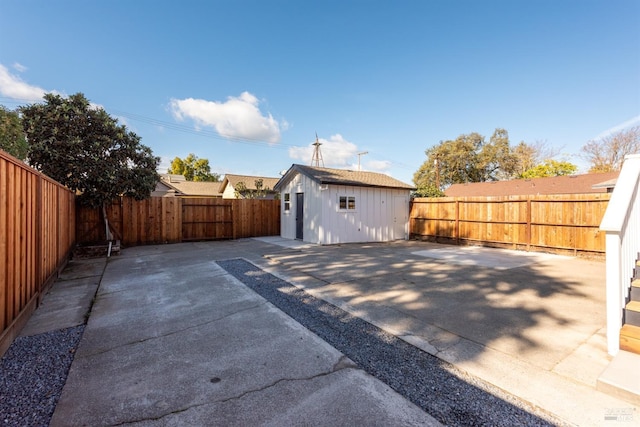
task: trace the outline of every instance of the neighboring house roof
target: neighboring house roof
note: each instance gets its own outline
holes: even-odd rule
[[[389,176],[381,173],[325,168],[316,167],[294,164],[277,183],[274,188],[279,190],[297,174],[302,174],[321,184],[329,184],[368,187],[378,187],[413,190],[414,187]]]
[[[161,175],[161,180],[156,187],[156,191],[162,191],[162,189],[173,190],[179,195],[188,196],[197,196],[218,197],[222,197],[221,188],[221,182],[204,182],[188,181],[181,175],[163,174],[165,175]]]
[[[239,175],[230,174],[226,174],[222,182],[221,191],[223,192],[227,185],[231,185],[235,189],[241,181],[247,190],[257,190],[255,183],[258,179],[263,181],[263,185],[262,189],[268,189],[273,190],[279,178],[255,176]]]
[[[616,178],[610,179],[606,181],[595,184],[591,187],[594,189],[603,189],[608,192],[611,192],[613,188],[614,188],[617,181],[617,176]]]
[[[175,188],[183,195],[196,196],[200,196],[221,197],[222,194],[220,190],[221,186],[221,182],[205,182],[187,181],[182,182],[175,182],[170,184]]]
[[[602,193],[606,193],[611,184],[607,187],[604,183],[617,179],[619,172],[608,172],[610,173],[588,174],[514,180],[506,181],[497,181],[477,183],[454,184],[445,190],[445,195],[449,197],[495,196],[536,195],[567,194]]]
[[[176,174],[160,174],[161,180],[165,181],[169,183],[181,182],[185,182],[186,180],[185,176]]]
[[[161,180],[156,183],[156,186],[154,190],[151,194],[152,197],[174,196],[179,193],[175,188],[170,185],[165,183]]]

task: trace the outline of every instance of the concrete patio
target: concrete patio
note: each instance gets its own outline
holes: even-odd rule
[[[640,412],[633,404],[595,390],[596,379],[609,363],[604,333],[604,262],[485,248],[466,248],[409,241],[329,246],[304,245],[278,238],[266,238],[129,248],[108,261],[103,274],[98,261],[82,295],[78,286],[78,301],[99,286],[89,320],[51,425],[110,425],[124,422],[145,425],[161,418],[166,425],[195,424],[212,416],[210,402],[215,402],[219,423],[291,423],[300,412],[318,424],[337,424],[338,419],[322,419],[322,405],[341,403],[352,422],[375,419],[382,425],[437,424],[433,419],[378,381],[354,367],[334,349],[246,289],[217,267],[214,261],[240,257],[293,284],[518,397],[573,425],[605,425],[616,420],[606,416],[614,411],[634,414],[637,423]],[[284,383],[279,391],[242,406],[236,398],[286,378],[311,379],[304,388]],[[44,330],[40,323],[53,316],[45,312],[60,310],[46,300],[22,333]],[[266,360],[274,369],[258,374],[253,368]],[[254,405],[267,409],[259,414],[240,412]],[[349,401],[349,395],[368,395],[368,400]],[[278,348],[294,349],[280,360]],[[308,354],[317,355],[319,361],[308,363]],[[54,285],[51,295],[66,288]],[[194,353],[184,358],[184,348]]]

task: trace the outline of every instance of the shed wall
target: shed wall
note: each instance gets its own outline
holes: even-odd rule
[[[303,241],[316,244],[336,244],[343,243],[389,241],[408,238],[408,226],[410,194],[408,190],[383,188],[334,185],[322,185],[302,174],[298,174],[281,190],[281,237],[291,239],[296,239],[296,193],[304,193]],[[356,197],[356,210],[339,210],[339,196]],[[285,192],[290,194],[290,209],[285,211]]]
[[[298,173],[286,186],[281,192],[281,237],[291,239],[296,239],[296,214],[297,210],[296,201],[296,194],[303,193],[304,195],[303,241],[314,243],[321,243],[319,239],[318,227],[322,222],[321,198],[321,193],[319,184],[311,179]],[[290,209],[285,211],[285,193],[290,193]]]
[[[322,223],[319,230],[319,239],[321,244],[336,244],[341,243],[390,241],[408,238],[408,218],[410,194],[408,190],[393,189],[385,188],[330,185],[322,194]],[[354,210],[339,210],[339,196],[355,197],[356,206]]]

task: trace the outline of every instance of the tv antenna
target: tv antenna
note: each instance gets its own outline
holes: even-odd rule
[[[368,151],[362,151],[364,152],[359,152],[357,153],[358,159],[358,171],[361,171],[361,156],[364,155],[368,154]]]
[[[324,167],[324,163],[320,149],[320,145],[323,145],[319,142],[318,137],[316,132],[316,139],[314,143],[312,145],[314,146],[314,150],[311,162],[311,165],[314,166],[319,167],[321,162],[322,163],[322,167]]]

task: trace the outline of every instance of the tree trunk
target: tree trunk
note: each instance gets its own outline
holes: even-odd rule
[[[113,236],[110,229],[109,224],[106,208],[106,203],[102,203],[102,211],[105,224],[105,230],[106,240],[109,241],[113,240]]]

